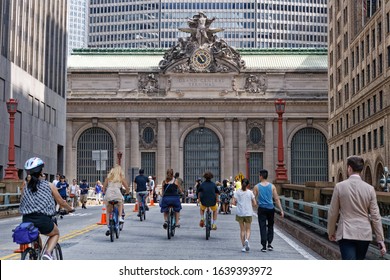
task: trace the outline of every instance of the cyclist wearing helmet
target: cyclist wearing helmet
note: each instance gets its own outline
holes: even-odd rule
[[[43,179],[42,172],[45,163],[39,158],[35,157],[26,161],[24,168],[31,177],[31,178],[27,185],[21,191],[20,212],[23,216],[22,217],[23,222],[31,222],[38,228],[40,233],[48,236],[49,238],[47,243],[48,245],[47,249],[42,258],[45,260],[51,260],[52,258],[51,253],[59,239],[59,229],[53,222],[52,217],[55,213],[55,201],[62,207],[70,211],[74,211],[61,197],[56,187],[51,183]]]

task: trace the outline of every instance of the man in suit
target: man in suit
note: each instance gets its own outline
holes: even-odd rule
[[[351,156],[347,158],[347,173],[349,178],[341,182],[337,183],[334,189],[328,214],[328,224],[327,228],[329,240],[338,242],[341,254],[342,260],[363,260],[367,252],[369,245],[373,238],[372,231],[373,229],[382,255],[386,254],[386,249],[381,219],[377,202],[376,193],[373,186],[369,185],[361,179],[360,174],[364,166],[364,159],[358,156]],[[336,223],[338,219],[337,230],[336,229]]]

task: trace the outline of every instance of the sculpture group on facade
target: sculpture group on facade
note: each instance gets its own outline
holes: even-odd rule
[[[163,59],[159,65],[163,71],[182,72],[209,72],[213,73],[218,72],[238,72],[245,67],[245,63],[241,58],[240,54],[233,48],[229,46],[225,40],[218,38],[215,34],[224,30],[221,28],[210,28],[211,25],[217,18],[208,19],[204,12],[200,12],[187,20],[188,28],[179,28],[180,31],[191,34],[186,38],[179,38],[177,44],[166,52]]]

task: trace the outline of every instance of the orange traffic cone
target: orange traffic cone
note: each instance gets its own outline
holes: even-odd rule
[[[96,223],[99,225],[105,225],[107,224],[106,215],[106,209],[103,205],[101,219],[100,223]]]
[[[20,244],[20,245],[19,249],[14,250],[14,253],[21,253],[25,251],[25,248],[26,250],[29,246],[29,244]]]
[[[153,198],[152,200],[151,198],[149,206],[155,206]]]
[[[138,212],[138,201],[136,200],[134,207],[133,213],[134,212]]]

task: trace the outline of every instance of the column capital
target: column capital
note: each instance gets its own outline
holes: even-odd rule
[[[225,122],[229,122],[230,121],[231,122],[235,119],[232,117],[225,117],[224,120]]]
[[[139,118],[133,117],[135,118],[130,118],[130,121],[133,122],[139,122]]]
[[[125,122],[126,120],[126,118],[124,117],[118,117],[115,119],[119,122]]]
[[[177,122],[181,119],[178,117],[171,117],[169,118],[171,122]]]
[[[246,122],[248,118],[243,117],[239,117],[236,119],[240,122]]]
[[[165,122],[167,118],[165,117],[158,117],[157,120],[159,122]]]

